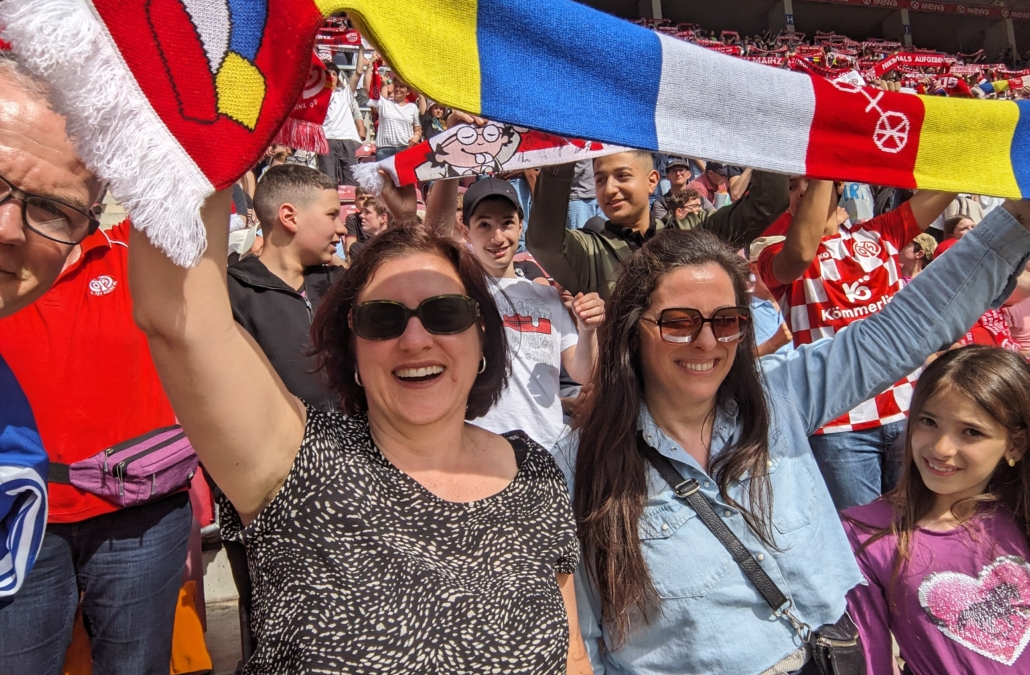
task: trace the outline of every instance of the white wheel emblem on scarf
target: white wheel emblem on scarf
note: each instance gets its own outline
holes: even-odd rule
[[[890,154],[895,154],[901,151],[907,144],[910,128],[910,122],[904,113],[893,111],[885,111],[878,105],[885,92],[878,92],[874,97],[863,88],[847,82],[831,80],[831,84],[840,90],[847,93],[859,93],[865,97],[869,103],[864,112],[874,110],[880,115],[873,133],[873,141],[880,150]]]

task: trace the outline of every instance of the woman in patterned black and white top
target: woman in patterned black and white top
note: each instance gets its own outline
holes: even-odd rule
[[[245,673],[590,673],[577,623],[572,575],[579,563],[579,545],[563,476],[548,453],[519,431],[499,436],[465,422],[484,414],[499,396],[508,370],[503,326],[478,262],[465,247],[418,226],[399,226],[376,238],[325,298],[313,325],[313,340],[332,388],[341,394],[347,417],[318,411],[290,395],[253,341],[233,321],[224,284],[229,193],[218,193],[205,208],[209,247],[199,267],[180,269],[137,233],[130,262],[137,319],[147,333],[159,374],[181,422],[206,468],[231,503],[227,534],[245,542],[253,583],[252,625],[259,644]]]

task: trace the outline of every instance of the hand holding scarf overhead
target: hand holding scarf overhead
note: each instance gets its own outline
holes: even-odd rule
[[[128,208],[134,223],[181,265],[197,263],[206,244],[198,209],[213,190],[226,187],[258,160],[296,102],[306,79],[314,34],[325,16],[345,11],[361,21],[364,33],[409,84],[445,105],[499,121],[562,135],[782,172],[911,188],[925,188],[1013,197],[1030,196],[1030,102],[945,99],[879,91],[753,64],[640,27],[566,0],[118,0],[2,0],[0,25],[29,68],[53,84],[54,103],[69,116],[69,128],[86,163],[109,183],[112,194]],[[716,96],[698,96],[714,82],[733,82]]]

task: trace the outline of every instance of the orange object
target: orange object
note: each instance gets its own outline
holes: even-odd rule
[[[180,590],[173,631],[172,652],[170,663],[170,675],[191,675],[211,672],[213,667],[211,658],[208,652],[195,602],[196,590],[196,582],[192,580],[185,582]],[[83,626],[81,607],[76,614],[73,630],[72,641],[66,653],[63,675],[93,675],[90,638]]]
[[[210,673],[213,667],[211,659],[207,649],[202,625],[195,602],[197,588],[194,579],[185,582],[180,591],[174,625],[172,651],[170,670],[170,675],[183,675],[195,673]]]
[[[81,604],[76,613],[73,628],[72,640],[66,653],[63,675],[92,675],[91,643],[90,638],[83,625]]]

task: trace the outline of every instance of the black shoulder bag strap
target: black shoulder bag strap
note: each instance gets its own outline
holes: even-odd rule
[[[671,487],[676,495],[685,501],[695,511],[702,522],[731,555],[771,608],[775,616],[789,622],[803,642],[811,647],[812,658],[819,673],[834,675],[862,675],[866,673],[864,655],[857,636],[857,629],[846,614],[836,623],[823,626],[814,631],[791,612],[792,601],[787,598],[750,552],[721,519],[700,491],[700,482],[691,478],[684,479],[670,461],[647,443],[638,431],[638,446],[648,461]]]
[[[670,461],[651,446],[638,433],[638,445],[649,462],[669,484],[676,495],[685,501],[695,511],[702,522],[726,549],[748,578],[755,586],[776,615],[789,611],[792,602],[783,593],[750,552],[721,519],[704,496],[700,492],[700,483],[693,478],[684,479]],[[800,631],[799,625],[804,626],[799,620],[794,627]],[[796,619],[789,619],[793,625]]]

